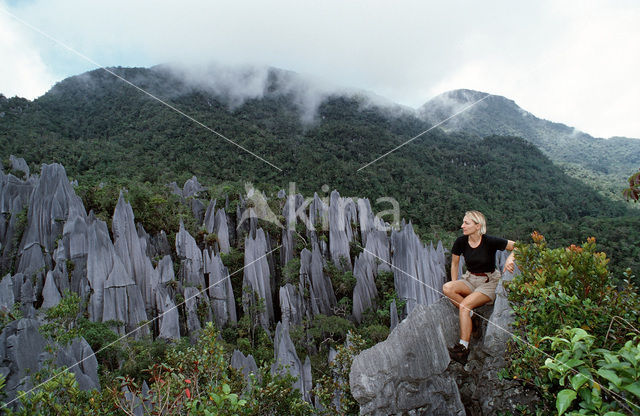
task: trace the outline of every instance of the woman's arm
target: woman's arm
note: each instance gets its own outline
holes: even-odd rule
[[[503,272],[508,270],[509,272],[513,272],[515,269],[514,254],[515,246],[515,242],[509,239],[506,248],[506,250],[512,251],[508,257],[505,262],[505,266],[504,267]]]
[[[454,254],[453,256],[452,254],[451,271],[451,280],[455,282],[458,278],[458,273],[460,256]]]

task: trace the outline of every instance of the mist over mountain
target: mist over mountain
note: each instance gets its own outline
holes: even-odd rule
[[[503,97],[473,90],[461,89],[443,93],[424,104],[418,111],[424,120],[434,124],[441,122],[457,113],[458,114],[438,126],[448,132],[463,132],[478,139],[490,135],[512,135],[524,138],[539,147],[549,158],[563,166],[565,172],[581,180],[591,179],[590,183],[610,197],[621,198],[619,187],[640,165],[640,140],[631,138],[613,137],[608,139],[596,138],[563,124],[541,119],[519,107],[514,101]]]

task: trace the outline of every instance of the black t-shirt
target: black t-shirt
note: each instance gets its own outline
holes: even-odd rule
[[[509,240],[484,234],[478,247],[472,248],[468,243],[468,236],[463,235],[457,238],[454,243],[451,252],[455,255],[463,255],[467,269],[471,273],[490,273],[494,271],[496,267],[495,262],[495,257],[496,251],[506,249]]]

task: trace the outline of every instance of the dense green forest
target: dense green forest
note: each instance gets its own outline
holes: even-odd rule
[[[374,205],[378,197],[394,197],[399,203],[403,218],[413,221],[423,238],[451,240],[466,209],[479,209],[488,215],[490,232],[521,240],[535,229],[544,230],[553,242],[556,235],[575,241],[584,240],[593,229],[601,247],[614,258],[614,270],[621,271],[620,265],[636,267],[639,261],[629,247],[638,246],[638,237],[625,231],[628,224],[637,224],[638,213],[622,202],[613,202],[583,183],[562,173],[536,146],[520,138],[508,136],[477,137],[477,131],[453,133],[435,129],[360,171],[361,167],[430,127],[429,123],[400,108],[372,106],[365,96],[330,96],[320,103],[313,121],[303,123],[303,110],[296,102],[296,92],[282,87],[288,73],[272,69],[264,95],[231,107],[231,99],[191,85],[173,75],[167,68],[119,68],[115,71],[199,121],[282,169],[277,170],[106,72],[100,70],[63,80],[36,101],[0,97],[0,145],[6,166],[10,154],[25,158],[35,172],[41,163],[62,162],[71,177],[88,188],[102,184],[136,183],[161,186],[173,181],[180,183],[195,174],[210,190],[242,191],[247,181],[271,195],[295,182],[298,190],[307,195],[319,192],[324,184],[346,196],[370,197],[375,212],[389,209],[388,204]]]

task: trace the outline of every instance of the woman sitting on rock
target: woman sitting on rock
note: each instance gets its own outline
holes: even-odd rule
[[[462,364],[466,363],[469,352],[469,342],[472,332],[478,333],[482,319],[472,310],[485,304],[492,304],[495,299],[495,291],[501,275],[500,271],[496,269],[495,256],[498,250],[507,250],[512,251],[514,247],[514,241],[491,236],[486,234],[486,220],[484,215],[478,211],[467,211],[465,215],[461,227],[464,235],[456,239],[452,248],[451,281],[443,284],[443,292],[459,310],[460,332],[460,341],[449,350],[450,357]],[[503,270],[514,271],[514,257],[512,252],[507,259]],[[467,272],[458,278],[460,255],[464,256]]]

